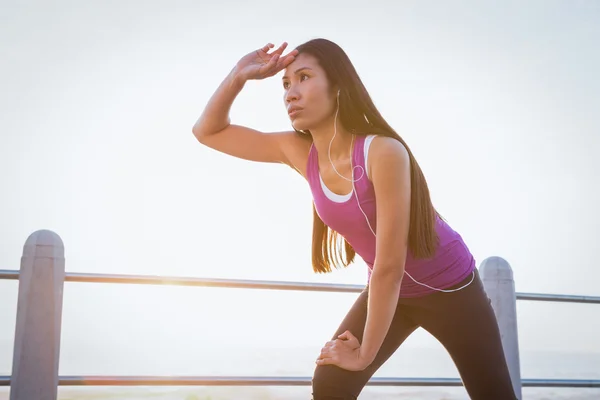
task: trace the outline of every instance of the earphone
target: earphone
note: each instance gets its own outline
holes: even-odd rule
[[[370,222],[366,214],[362,208],[358,197],[358,193],[355,186],[355,183],[362,179],[366,173],[364,169],[361,165],[356,165],[352,166],[352,179],[349,179],[340,174],[333,163],[331,157],[331,147],[334,139],[337,134],[337,120],[339,109],[339,102],[340,90],[337,91],[337,106],[334,121],[334,134],[330,142],[328,152],[328,157],[331,165],[338,176],[352,183],[353,191],[358,206],[365,219],[370,230],[376,239],[376,234],[370,223]],[[459,288],[451,289],[442,289],[433,287],[418,281],[414,279],[405,269],[404,273],[416,283],[430,289],[446,293],[458,291],[467,287],[473,282],[475,275],[475,271],[473,271],[471,279],[468,283]],[[359,167],[362,173],[358,179],[355,179],[354,169]],[[352,163],[352,153],[354,138],[354,134],[351,135],[350,158]]]

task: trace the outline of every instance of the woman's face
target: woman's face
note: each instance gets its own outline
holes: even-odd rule
[[[295,59],[285,70],[282,80],[284,91],[284,101],[293,127],[298,130],[308,130],[317,128],[328,122],[335,110],[336,104],[336,95],[330,86],[325,72],[318,63],[317,59],[310,55],[301,53]]]

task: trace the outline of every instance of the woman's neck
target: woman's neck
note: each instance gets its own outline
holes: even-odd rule
[[[325,161],[330,161],[329,158],[334,162],[340,160],[344,160],[351,156],[353,144],[353,135],[338,124],[337,133],[333,127],[333,123],[331,123],[329,129],[310,129],[314,145],[319,155],[319,159]]]

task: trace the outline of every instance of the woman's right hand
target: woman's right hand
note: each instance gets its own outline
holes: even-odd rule
[[[269,54],[269,49],[274,48],[273,44],[269,43],[262,48],[254,51],[241,58],[236,65],[236,72],[243,80],[258,80],[273,76],[293,62],[298,53],[295,49],[286,55],[281,56],[287,45],[286,41],[278,48]]]

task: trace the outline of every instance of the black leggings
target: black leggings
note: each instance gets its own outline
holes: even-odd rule
[[[438,292],[418,298],[400,298],[390,329],[373,363],[362,371],[348,371],[333,365],[316,366],[312,382],[313,400],[352,400],[356,399],[368,381],[376,371],[395,351],[409,335],[420,326],[436,337],[449,353],[457,368],[465,388],[471,399],[501,400],[516,400],[504,354],[496,318],[476,269],[472,284],[458,291],[449,293]],[[339,327],[333,338],[348,330],[361,341],[366,320],[367,310],[368,287],[360,295]],[[458,288],[469,282],[472,275],[453,287]]]

